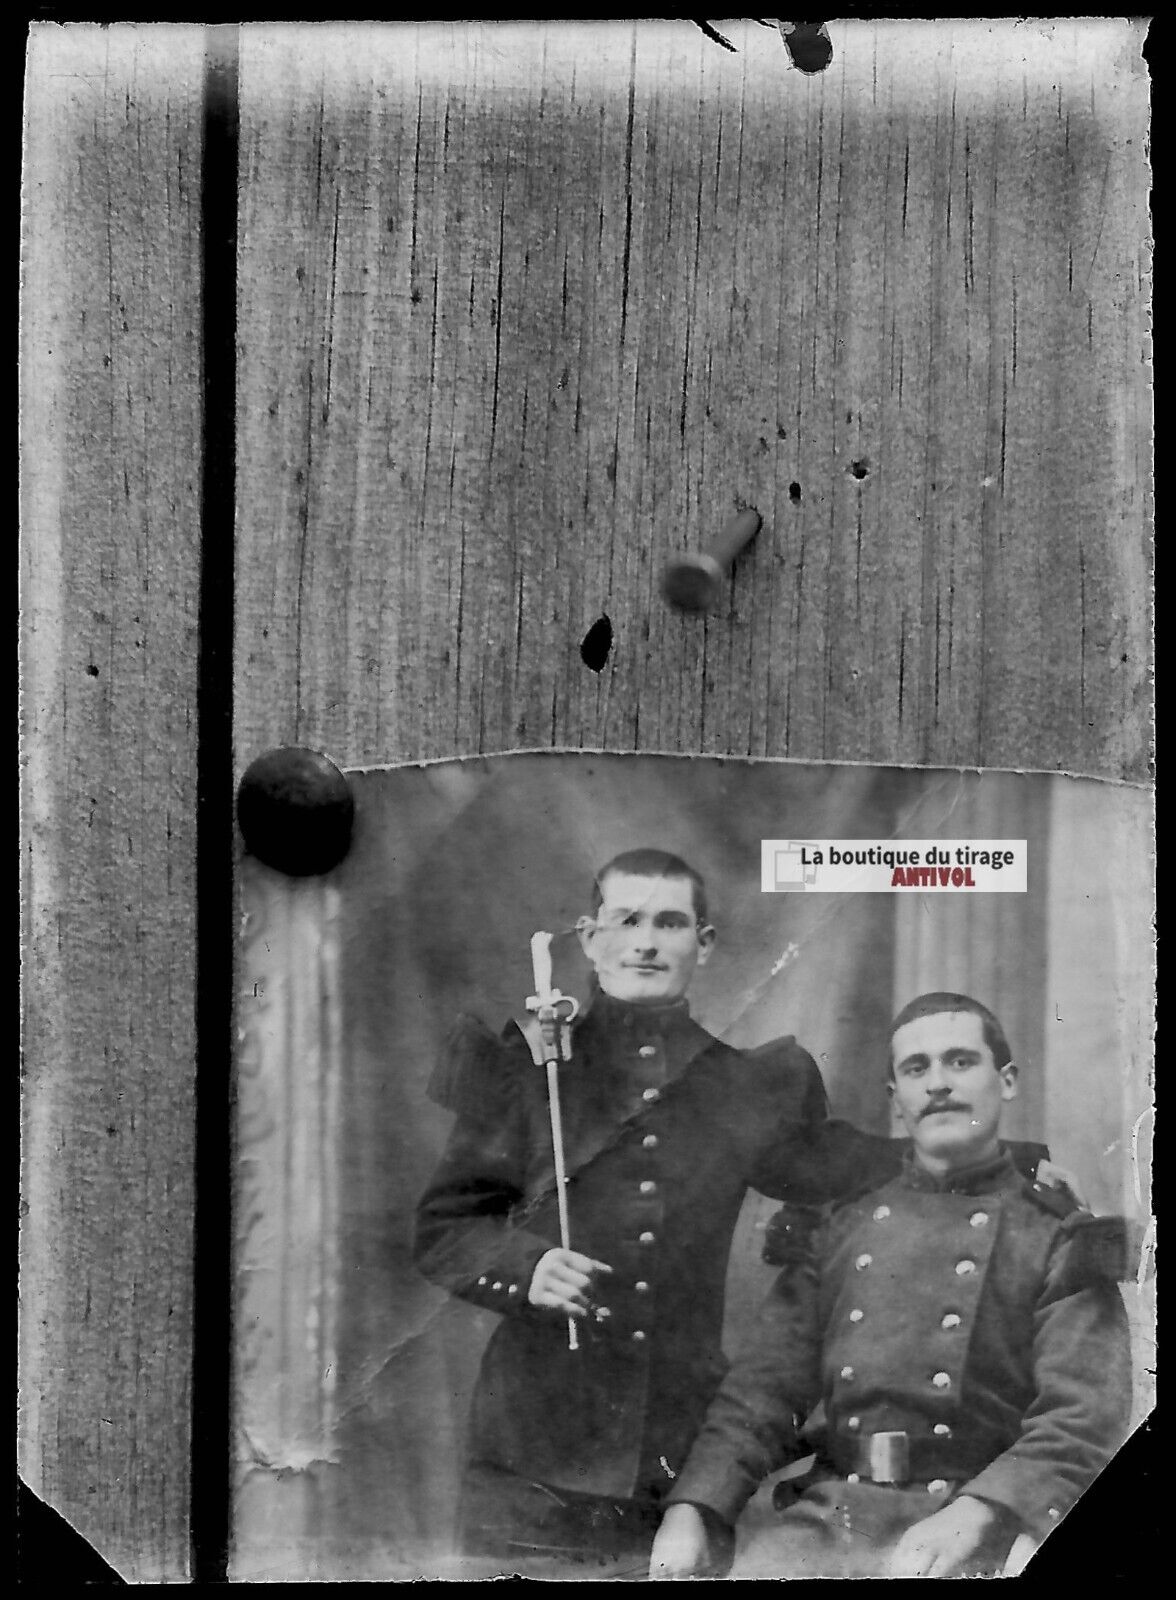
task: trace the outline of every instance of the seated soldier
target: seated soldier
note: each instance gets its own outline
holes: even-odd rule
[[[673,1489],[651,1558],[651,1577],[677,1577],[720,1570],[729,1558],[731,1530],[760,1481],[787,1462],[815,1450],[816,1464],[806,1486],[767,1528],[739,1541],[732,1576],[978,1575],[1000,1572],[1016,1539],[1039,1541],[1068,1512],[1127,1435],[1131,1387],[1127,1318],[1116,1283],[1122,1246],[1121,1219],[1094,1218],[1071,1198],[1019,1174],[999,1136],[1003,1106],[1017,1094],[1017,1073],[1003,1030],[988,1008],[963,995],[936,993],[912,1001],[892,1024],[889,1089],[912,1141],[901,1176],[834,1211],[808,1255],[777,1278],[747,1354],[731,1367]]]

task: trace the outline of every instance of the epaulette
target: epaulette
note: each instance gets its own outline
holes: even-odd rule
[[[806,1124],[826,1114],[827,1100],[819,1070],[814,1060],[793,1035],[783,1035],[757,1046],[739,1052],[747,1066],[752,1069],[759,1091],[769,1096],[772,1104],[771,1115],[783,1122]]]
[[[759,1064],[775,1065],[775,1057],[785,1058],[791,1055],[798,1045],[795,1036],[785,1035],[771,1040],[758,1046],[747,1049],[741,1052],[745,1060]]]
[[[1061,1182],[1055,1186],[1035,1179],[1026,1179],[1024,1187],[1027,1194],[1040,1208],[1060,1219],[1065,1219],[1082,1209],[1079,1202],[1069,1187]]]
[[[1063,1219],[1061,1232],[1069,1239],[1064,1266],[1065,1288],[1072,1290],[1098,1285],[1132,1281],[1137,1276],[1142,1248],[1141,1231],[1122,1215],[1095,1215],[1079,1208]]]
[[[1049,1162],[1049,1147],[1041,1142],[1008,1140],[1004,1146],[1018,1171],[1032,1181],[1036,1179],[1038,1168],[1042,1162]]]
[[[823,1220],[823,1212],[817,1207],[801,1204],[785,1203],[771,1216],[766,1224],[762,1255],[764,1262],[770,1265],[780,1267],[799,1265],[811,1259],[814,1253],[815,1236]]]
[[[463,1115],[493,1114],[503,1094],[503,1041],[474,1014],[460,1013],[440,1049],[426,1089],[430,1099],[447,1110]]]
[[[1098,1285],[1110,1285],[1134,1279],[1137,1271],[1141,1246],[1139,1231],[1122,1215],[1097,1216],[1080,1203],[1069,1186],[1060,1180],[1054,1186],[1036,1179],[1025,1183],[1026,1193],[1039,1207],[1060,1221],[1059,1237],[1066,1243],[1062,1262],[1062,1286],[1067,1293]]]

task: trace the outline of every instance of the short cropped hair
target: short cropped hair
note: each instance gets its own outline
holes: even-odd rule
[[[956,1012],[973,1013],[982,1019],[984,1041],[992,1052],[996,1069],[1000,1070],[1012,1061],[1012,1054],[1003,1026],[992,1011],[974,998],[958,993],[940,991],[924,994],[911,1001],[898,1013],[889,1029],[887,1044],[891,1044],[898,1030],[917,1018]],[[894,1073],[893,1052],[888,1050],[888,1071],[892,1078]]]
[[[613,858],[596,872],[593,889],[593,912],[599,909],[603,898],[602,885],[608,876],[616,873],[653,878],[685,879],[691,883],[692,901],[698,925],[705,925],[707,921],[707,904],[705,883],[701,874],[677,855],[657,848],[640,848],[621,853]]]

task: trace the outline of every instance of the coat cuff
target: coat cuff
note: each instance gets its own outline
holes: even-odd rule
[[[512,1314],[532,1309],[528,1299],[528,1292],[537,1262],[553,1247],[549,1241],[532,1236],[512,1241],[510,1248],[455,1290],[466,1301],[479,1307],[505,1314]]]
[[[957,1496],[971,1496],[1001,1508],[1007,1512],[1014,1523],[1020,1523],[1039,1541],[1055,1528],[1074,1503],[1075,1497],[1071,1490],[1042,1472],[1041,1463],[998,1458],[973,1479],[958,1488]]]
[[[737,1463],[730,1462],[710,1468],[704,1460],[697,1463],[692,1459],[682,1471],[666,1498],[666,1503],[686,1502],[714,1515],[727,1525],[733,1527],[762,1480],[758,1476],[753,1477]]]

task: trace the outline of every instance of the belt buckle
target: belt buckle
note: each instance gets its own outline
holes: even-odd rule
[[[873,1483],[901,1485],[909,1481],[910,1473],[910,1442],[908,1433],[904,1431],[881,1431],[873,1434],[863,1441],[866,1447],[866,1472]]]

